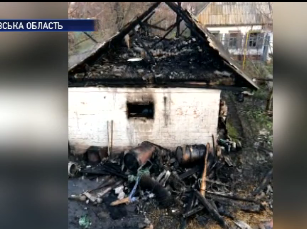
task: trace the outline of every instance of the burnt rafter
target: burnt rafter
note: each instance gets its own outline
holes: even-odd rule
[[[178,23],[177,26],[176,37],[178,38],[180,35],[180,21],[179,23],[180,19],[180,15],[178,13],[177,15],[176,22]],[[181,8],[181,2],[179,2],[177,3],[179,8]]]
[[[151,25],[155,25],[156,26],[165,20],[166,20],[166,18],[162,18],[162,19],[158,21]]]
[[[148,48],[144,43],[141,38],[138,34],[136,30],[135,33],[135,35],[145,51],[149,57],[152,64],[155,64],[155,60],[152,54]],[[141,22],[139,23],[141,27],[144,27],[142,23]]]
[[[85,35],[90,38],[93,42],[98,43],[97,40],[94,39],[91,35],[86,32],[84,32]]]
[[[174,24],[170,26],[167,32],[167,33],[156,42],[150,47],[153,48],[159,43],[167,37],[171,32],[181,21],[181,19],[179,19],[179,21],[174,23]]]
[[[258,89],[257,85],[241,71],[237,64],[231,59],[230,54],[225,51],[222,45],[210,32],[191,16],[189,12],[181,8],[180,4],[172,2],[165,2],[177,15],[176,22],[171,26],[163,37],[150,37],[147,33],[141,34],[134,29],[138,25],[145,30],[150,27],[148,20],[155,14],[155,9],[161,2],[153,4],[143,13],[138,16],[127,24],[114,36],[102,44],[97,44],[99,47],[91,54],[80,62],[69,69],[69,87],[84,85],[124,86],[130,84],[136,86],[165,87],[195,87],[197,88],[228,89],[248,88],[253,90]],[[181,21],[185,22],[186,28],[190,29],[194,37],[185,38],[180,36],[184,31],[179,31],[178,27]],[[177,39],[166,39],[167,35],[171,33],[177,26]],[[122,43],[124,38],[129,32],[132,36],[125,40],[126,44]],[[88,70],[84,71],[86,65],[90,66]],[[198,82],[196,85],[190,82]]]
[[[167,31],[167,29],[154,25],[148,24],[149,23],[144,23],[145,26],[155,29],[163,31]]]

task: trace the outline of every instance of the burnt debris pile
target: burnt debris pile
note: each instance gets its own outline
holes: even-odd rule
[[[176,15],[176,22],[165,29],[149,23],[149,19],[155,15],[155,10],[161,2],[153,3],[146,11],[145,11],[126,24],[118,33],[102,43],[97,44],[97,48],[89,53],[85,58],[69,67],[69,87],[102,86],[124,86],[175,87],[187,87],[216,88],[223,89],[236,86],[238,91],[242,87],[247,87],[253,90],[259,88],[240,69],[240,65],[233,60],[230,54],[224,47],[222,43],[192,16],[189,12],[173,2],[164,2]],[[155,36],[154,30],[165,31],[164,35],[160,37]],[[180,32],[180,25],[181,21],[185,24],[186,28]],[[189,34],[184,34],[185,29],[189,31]],[[174,35],[174,33],[177,26],[177,31]]]
[[[212,145],[189,145],[179,146],[173,151],[150,142],[146,141],[135,147],[122,152],[111,158],[97,150],[98,161],[92,155],[96,153],[92,149],[88,161],[69,163],[69,177],[81,176],[85,179],[97,179],[103,176],[103,181],[97,188],[75,195],[70,196],[69,199],[86,202],[98,208],[104,205],[112,212],[125,206],[134,206],[138,214],[147,214],[141,210],[147,205],[157,209],[164,209],[173,217],[179,219],[183,229],[186,221],[200,215],[215,222],[223,228],[229,228],[231,221],[235,222],[235,212],[240,211],[259,213],[269,206],[256,196],[270,180],[272,172],[268,173],[261,186],[249,195],[239,195],[234,185],[239,177],[236,172],[235,159],[238,149],[225,147],[225,142],[218,141]],[[104,198],[110,195],[114,198],[106,202]]]
[[[195,82],[201,82],[208,86],[224,85],[225,86],[234,84],[234,74],[224,70],[227,68],[223,60],[220,59],[217,53],[208,48],[200,41],[193,37],[187,38],[183,37],[171,39],[163,39],[156,37],[131,35],[128,44],[123,41],[116,44],[107,52],[103,53],[93,66],[87,66],[80,72],[74,74],[74,78],[78,80],[91,79],[95,82],[103,78],[103,82],[98,81],[109,86],[121,84],[135,83],[142,84],[161,85],[171,83],[177,83],[190,81]]]

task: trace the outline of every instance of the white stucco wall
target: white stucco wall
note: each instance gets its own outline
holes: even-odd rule
[[[254,31],[258,31],[260,30],[267,33],[270,37],[270,43],[271,48],[269,49],[269,53],[272,54],[273,52],[273,33],[269,31],[265,31],[262,29],[262,25],[255,25],[253,26],[229,26],[211,27],[209,26],[207,27],[210,32],[220,31],[219,32],[222,36],[221,40],[223,41],[225,38],[225,34],[231,33],[229,32],[232,31],[241,31],[244,37],[247,33],[247,32],[252,30]],[[260,49],[250,49],[250,47],[247,51],[247,55],[262,55],[263,51],[263,47]],[[243,48],[241,49],[229,49],[229,52],[234,55],[242,55],[244,52]]]
[[[107,125],[107,121],[113,120],[114,124],[113,131],[113,148],[122,147],[135,146],[145,140],[150,141],[165,147],[173,148],[185,144],[205,144],[208,142],[212,145],[212,134],[216,134],[218,122],[218,118],[220,94],[220,90],[198,89],[170,88],[161,89],[163,88],[69,88],[69,138],[70,144],[81,151],[92,145],[104,147],[108,145]],[[143,100],[152,99],[154,103],[155,112],[153,120],[127,119],[127,101],[132,102]]]

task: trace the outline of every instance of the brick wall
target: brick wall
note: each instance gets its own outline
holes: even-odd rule
[[[188,144],[201,144],[212,143],[212,134],[216,134],[218,119],[220,92],[219,90],[198,89],[168,88],[165,89],[159,88],[69,88],[69,138],[70,144],[76,148],[80,154],[87,148],[92,145],[105,147],[108,143],[107,126],[107,121],[113,120],[114,124],[113,131],[113,149],[131,146],[135,146],[145,140],[150,141],[165,147],[174,148],[179,145]],[[149,119],[127,118],[127,102],[136,102],[149,100],[154,102],[155,110],[154,119],[150,120]]]

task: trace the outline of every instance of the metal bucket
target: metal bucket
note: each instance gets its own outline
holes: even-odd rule
[[[78,173],[79,169],[79,165],[73,162],[68,162],[68,175],[69,177],[73,177]]]
[[[156,149],[156,147],[152,144],[148,142],[142,142],[139,146],[134,148],[130,150],[125,152],[124,157],[124,163],[127,168],[132,171],[136,171],[139,167],[145,165],[147,161],[151,158],[153,154]]]
[[[200,145],[184,145],[182,148],[181,146],[177,147],[176,152],[177,159],[180,164],[183,165],[191,165],[197,162],[204,157],[204,156],[206,152],[206,146],[202,144],[198,144]]]

